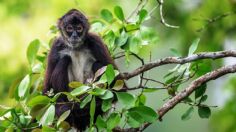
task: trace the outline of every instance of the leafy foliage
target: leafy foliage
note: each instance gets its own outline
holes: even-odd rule
[[[71,126],[65,120],[70,114],[71,110],[66,111],[59,117],[55,117],[55,106],[58,104],[57,99],[62,94],[66,96],[70,102],[65,103],[75,102],[80,104],[80,108],[84,108],[86,106],[90,106],[90,125],[88,129],[90,131],[95,131],[96,128],[99,131],[112,131],[114,128],[123,126],[136,128],[141,126],[145,123],[153,123],[158,119],[158,115],[156,111],[150,107],[146,106],[147,92],[155,92],[160,89],[149,87],[143,88],[136,93],[126,92],[120,92],[125,84],[123,80],[117,80],[114,82],[119,73],[112,65],[108,65],[98,70],[93,79],[89,81],[89,84],[84,84],[80,82],[71,82],[67,85],[71,88],[71,92],[61,92],[55,94],[53,90],[48,91],[47,96],[41,94],[42,87],[45,69],[45,61],[49,47],[52,41],[48,42],[46,45],[36,38],[29,45],[27,51],[27,57],[29,64],[29,72],[18,85],[15,85],[14,96],[15,99],[19,105],[13,108],[6,108],[0,115],[2,119],[0,129],[3,130],[14,130],[19,131],[23,130],[38,131],[67,131],[71,129]],[[136,18],[131,23],[127,20],[122,8],[119,6],[115,6],[113,11],[106,9],[102,9],[100,14],[101,18],[92,22],[91,30],[98,33],[104,40],[113,58],[116,58],[118,53],[121,52],[128,66],[130,60],[130,56],[134,55],[138,56],[141,51],[147,47],[151,47],[152,45],[157,43],[158,37],[152,28],[144,26],[143,23],[151,17],[149,11],[143,8],[138,12]],[[203,62],[197,62],[190,64],[178,65],[167,73],[164,77],[165,82],[161,83],[169,95],[173,96],[178,92],[181,85],[193,77],[198,71],[197,67]],[[195,105],[198,109],[198,113],[201,118],[209,118],[211,111],[207,105],[201,104],[206,101],[208,97],[205,93],[207,85],[205,83],[195,91],[195,98],[194,102],[190,97],[182,101],[191,107],[181,116],[182,120],[189,120],[194,110]],[[102,100],[102,111],[107,113],[110,109],[112,111],[106,115],[99,115],[95,120],[96,103],[96,99]],[[189,48],[188,55],[192,55],[197,50],[200,39],[196,39]],[[56,34],[59,30],[53,25],[50,29],[50,33]],[[177,57],[183,56],[175,49],[171,49],[171,52]],[[112,106],[116,100],[120,107]]]

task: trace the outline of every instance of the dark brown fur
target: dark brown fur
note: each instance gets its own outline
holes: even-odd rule
[[[48,56],[48,61],[46,73],[45,77],[43,93],[45,94],[52,88],[55,93],[67,91],[68,92],[71,90],[68,86],[69,81],[68,80],[68,73],[67,69],[69,64],[71,63],[71,59],[69,56],[65,56],[61,57],[59,53],[63,50],[69,48],[65,40],[64,36],[56,38],[51,48],[50,52]],[[83,46],[87,47],[92,53],[96,60],[92,67],[93,73],[94,73],[100,68],[109,64],[113,64],[114,67],[116,67],[113,62],[106,47],[103,43],[99,36],[89,33],[88,34],[89,26],[87,20],[84,15],[77,10],[73,9],[59,19],[58,27],[62,33],[63,29],[63,24],[68,21],[66,20],[73,16],[79,17],[84,25],[83,25],[87,30],[85,35],[84,40]],[[70,124],[75,127],[79,130],[85,130],[88,125],[90,120],[89,109],[89,103],[84,109],[80,109],[79,105],[78,103],[73,106],[73,108],[71,104],[56,105],[56,114],[58,117],[67,110],[71,109],[71,113],[67,120]],[[101,100],[96,99],[96,108],[95,119],[100,114],[102,114],[101,105]],[[60,96],[57,102],[68,102],[66,96]]]

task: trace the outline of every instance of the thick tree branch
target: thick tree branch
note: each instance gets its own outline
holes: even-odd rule
[[[157,111],[159,115],[159,120],[162,120],[162,118],[167,112],[173,108],[185,98],[187,97],[200,86],[205,83],[210,82],[208,81],[214,80],[220,77],[230,73],[235,73],[236,71],[236,64],[228,66],[226,66],[213,71],[206,74],[200,77],[194,81],[186,88],[171,99],[168,101]],[[148,124],[145,124],[143,129],[149,126],[150,124],[151,123],[146,123]]]
[[[236,57],[236,50],[230,50],[226,51],[210,52],[203,53],[205,52],[196,54],[186,57],[169,57],[157,60],[154,62],[148,63],[138,68],[131,72],[121,73],[119,76],[120,79],[125,79],[127,80],[138,75],[143,72],[147,71],[153,68],[168,64],[183,64],[191,62],[198,60],[205,59],[216,59],[228,57]]]
[[[197,88],[203,84],[216,79],[230,73],[235,73],[236,71],[236,64],[232,65],[223,67],[215,70],[204,75],[200,77],[195,80],[186,88],[182,91],[180,92],[164,104],[157,112],[159,116],[159,120],[162,120],[162,117],[169,111],[174,108],[177,104],[181,103],[182,100],[192,94]],[[114,129],[114,131],[119,132],[137,131],[142,131],[150,125],[151,125],[151,123],[147,123],[142,126],[143,127],[137,128],[129,128],[123,129],[118,127]]]

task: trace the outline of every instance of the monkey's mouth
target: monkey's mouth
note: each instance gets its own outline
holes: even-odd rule
[[[80,39],[78,38],[74,39],[69,39],[70,43],[74,45],[78,44],[80,41]]]

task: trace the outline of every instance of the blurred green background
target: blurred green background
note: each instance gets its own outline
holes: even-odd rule
[[[121,5],[127,17],[133,9],[134,10],[139,0],[48,0],[0,0],[0,90],[0,104],[9,105],[15,104],[8,96],[8,90],[14,80],[21,79],[28,69],[27,68],[26,50],[28,43],[36,38],[46,42],[50,40],[49,28],[56,23],[58,18],[71,8],[77,8],[87,15],[90,20],[99,17],[100,11],[105,8],[112,10],[115,5]],[[158,44],[152,50],[152,60],[172,55],[169,48],[174,48],[180,51],[183,56],[187,54],[188,48],[193,40],[198,37],[201,39],[198,51],[214,51],[230,49],[236,49],[236,0],[166,0],[164,6],[164,16],[167,22],[171,24],[181,26],[177,29],[167,28],[160,23],[159,9],[155,9],[151,19],[145,23],[146,26],[153,27],[159,36]],[[230,75],[209,83],[207,92],[211,98],[206,102],[210,105],[217,105],[218,107],[213,109],[213,116],[209,119],[200,119],[197,114],[197,109],[195,109],[193,118],[187,121],[182,121],[181,116],[186,110],[188,106],[181,104],[169,112],[164,118],[162,122],[156,122],[145,131],[150,132],[156,131],[167,132],[200,132],[236,132],[236,80],[235,75]],[[159,91],[149,95],[148,104],[154,108],[158,108],[164,103],[163,98],[168,97],[166,91]],[[236,59],[231,58],[222,60],[212,61],[206,61],[207,68],[201,70],[207,71],[218,67],[225,64],[236,63]],[[150,71],[149,76],[162,80],[163,75],[173,66],[169,66],[156,69]],[[133,70],[138,64],[137,60],[132,60],[128,69],[125,65],[124,60],[119,59],[117,64],[122,71]],[[149,0],[146,9],[150,11],[156,4],[156,0]],[[225,14],[229,14],[228,16],[220,18],[215,21],[211,22],[210,21]],[[135,78],[130,80],[129,85],[135,84]],[[149,55],[143,57],[148,59]]]

